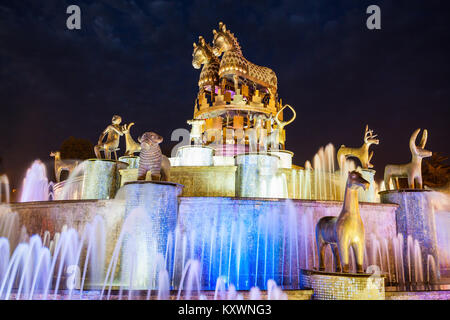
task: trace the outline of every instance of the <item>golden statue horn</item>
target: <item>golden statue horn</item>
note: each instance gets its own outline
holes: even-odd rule
[[[277,113],[275,119],[277,122],[278,123],[282,123],[282,125],[283,127],[293,122],[296,118],[296,113],[294,109],[294,108],[287,104],[281,108]],[[293,113],[293,116],[291,120],[282,122],[278,119],[279,115],[286,107],[290,108]]]
[[[412,153],[417,154],[416,144],[415,143],[418,135],[421,129],[419,128],[414,131],[410,138],[410,142],[409,143],[410,149]]]
[[[427,141],[427,138],[428,134],[427,129],[424,129],[422,136],[421,143],[420,141],[419,147],[423,149],[424,149]]]
[[[193,46],[195,49],[197,46],[197,45],[194,41]]]
[[[217,32],[214,28],[213,30],[213,34],[216,35],[217,33]]]

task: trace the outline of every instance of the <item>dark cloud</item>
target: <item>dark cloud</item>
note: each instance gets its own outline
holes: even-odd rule
[[[450,85],[449,52],[450,19],[447,1],[375,1],[382,8],[382,31],[370,31],[365,27],[366,9],[374,1],[319,1],[315,0],[259,1],[137,1],[69,1],[63,0],[27,1],[23,0],[0,5],[0,101],[2,109],[0,127],[0,155],[13,182],[17,185],[30,162],[37,158],[50,162],[49,151],[58,148],[63,140],[70,135],[87,138],[94,142],[113,114],[121,114],[126,122],[136,121],[135,133],[152,129],[168,139],[173,129],[186,126],[185,121],[192,117],[198,71],[191,67],[192,42],[201,34],[210,42],[213,30],[222,19],[238,37],[246,57],[252,62],[273,68],[278,75],[281,98],[298,110],[298,120],[287,129],[287,148],[295,152],[295,163],[302,165],[306,160],[311,159],[319,147],[328,143],[354,145],[360,144],[363,127],[368,122],[380,136],[381,144],[374,147],[375,155],[373,160],[379,175],[387,162],[406,162],[410,158],[407,143],[410,134],[416,127],[429,128],[429,149],[448,153]],[[66,7],[77,3],[82,9],[82,31],[66,30]]]

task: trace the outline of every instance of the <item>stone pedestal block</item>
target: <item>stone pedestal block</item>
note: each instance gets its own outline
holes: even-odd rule
[[[236,156],[237,171],[236,174],[236,197],[279,198],[283,198],[287,197],[287,184],[284,176],[278,173],[279,161],[279,157],[274,155],[250,153]]]
[[[416,276],[418,270],[422,269],[424,281],[428,278],[427,271],[429,267],[432,268],[432,265],[439,266],[438,248],[437,243],[435,217],[431,200],[428,196],[430,191],[424,190],[407,189],[403,190],[392,190],[380,192],[381,200],[382,203],[391,203],[398,204],[396,215],[397,232],[402,234],[404,239],[403,248],[403,253],[405,276],[406,282],[410,281],[417,281]],[[421,266],[417,265],[415,257],[417,251],[412,240],[417,240],[421,250]],[[439,277],[439,268],[437,268],[435,276]]]
[[[85,161],[85,171],[82,184],[82,194],[81,199],[113,199],[120,185],[120,181],[119,170],[125,169],[128,165],[128,163],[113,160],[99,159],[90,159]]]

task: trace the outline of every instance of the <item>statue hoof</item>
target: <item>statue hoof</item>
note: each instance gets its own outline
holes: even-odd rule
[[[344,265],[342,269],[344,269],[341,271],[345,273],[349,273],[349,271],[350,269],[348,264],[346,265]]]
[[[363,266],[357,266],[357,273],[364,273],[364,271]]]
[[[317,270],[321,271],[325,271],[325,267],[319,267],[319,269]]]

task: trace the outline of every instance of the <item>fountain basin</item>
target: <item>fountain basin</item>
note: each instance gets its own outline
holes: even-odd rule
[[[204,146],[188,145],[190,146],[183,146],[177,149],[177,158],[179,158],[178,166],[213,166],[213,161],[214,149],[210,147]]]
[[[101,159],[89,159],[84,162],[85,170],[83,177],[82,195],[81,199],[110,199],[114,198],[119,187],[120,181],[119,171],[128,167],[128,163],[113,160]]]
[[[384,278],[381,276],[375,276],[371,274],[322,272],[314,270],[301,270],[301,287],[305,289],[312,289],[314,293],[313,295],[313,299],[320,300],[385,300],[385,291]]]
[[[237,168],[236,177],[236,196],[241,197],[279,198],[287,198],[288,196],[286,178],[283,179],[283,175],[278,174],[279,162],[279,157],[274,155],[253,153],[247,153],[245,154],[235,155]]]

